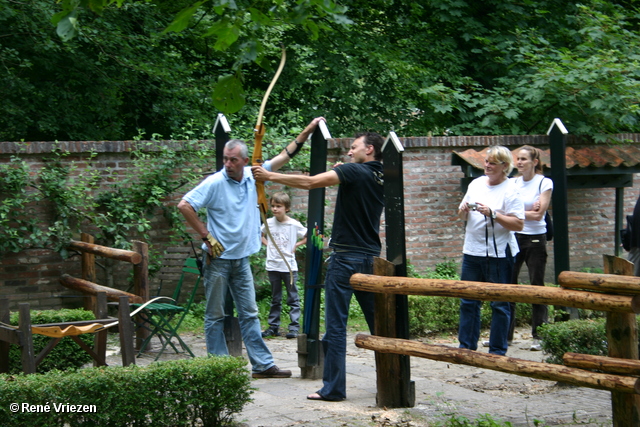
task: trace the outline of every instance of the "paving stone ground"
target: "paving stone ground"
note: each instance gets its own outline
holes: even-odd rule
[[[291,379],[256,379],[251,383],[257,390],[252,394],[253,400],[235,419],[240,426],[251,427],[315,426],[319,427],[348,426],[433,426],[455,417],[464,417],[472,421],[488,414],[494,420],[509,422],[514,426],[567,426],[574,425],[595,427],[612,425],[610,392],[572,386],[463,365],[453,364],[411,357],[411,377],[415,381],[416,405],[412,408],[388,409],[376,407],[376,376],[373,352],[354,347],[355,333],[348,336],[347,371],[347,400],[340,402],[308,401],[305,396],[321,388],[321,380],[301,379],[298,364],[296,340],[288,340],[283,337],[268,339],[267,343],[279,367],[294,371]],[[515,341],[506,355],[529,360],[542,361],[545,356],[542,352],[530,352],[531,338],[525,329],[517,329]],[[197,356],[204,356],[206,352],[203,335],[191,334],[184,338]],[[451,338],[428,342],[457,347],[457,340]],[[138,364],[149,364],[155,356],[151,353],[137,359]],[[109,364],[120,364],[121,360],[115,348],[114,354],[109,357]],[[186,357],[169,352],[162,356],[161,360]]]

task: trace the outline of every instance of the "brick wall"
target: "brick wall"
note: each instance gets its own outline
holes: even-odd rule
[[[512,148],[525,144],[537,145],[545,149],[546,136],[498,137],[424,137],[400,138],[405,147],[403,156],[407,258],[420,273],[446,259],[460,260],[464,233],[463,222],[457,219],[457,207],[463,195],[460,190],[461,167],[451,165],[452,151],[501,143]],[[20,302],[30,302],[34,308],[78,307],[83,303],[77,292],[66,289],[57,280],[63,272],[80,277],[80,257],[63,260],[58,254],[46,249],[32,249],[16,254],[5,254],[0,261],[0,297],[10,298],[12,309]],[[615,189],[589,189],[585,190],[569,190],[567,203],[569,212],[571,270],[578,271],[587,267],[602,267],[602,254],[614,254]],[[130,141],[110,141],[106,142],[62,142],[57,145],[71,154],[66,158],[81,166],[86,160],[90,151],[98,154],[91,164],[101,172],[103,186],[117,184],[119,175],[130,165],[128,153],[134,143]],[[11,156],[19,150],[34,172],[41,167],[43,156],[49,152],[54,144],[46,142],[19,144],[0,141],[0,162],[7,162]],[[161,215],[156,215],[150,243],[158,252],[169,244],[171,231]],[[347,139],[336,139],[329,142],[329,163],[343,160],[351,141]],[[119,271],[113,286],[126,291],[132,267],[116,263],[114,268]],[[293,189],[292,193],[292,211],[306,213],[307,192]],[[325,220],[330,229],[337,188],[329,188],[326,192]],[[635,187],[625,189],[625,214],[631,213],[638,196],[640,184],[635,181]],[[553,246],[549,245],[550,254],[547,271],[549,282],[554,277],[553,264]],[[97,268],[98,283],[106,285],[107,276],[102,268]],[[166,204],[176,204],[186,190],[175,193]],[[34,207],[38,215],[47,218],[46,205]],[[275,185],[267,185],[267,193],[271,194],[282,187]],[[640,143],[640,135],[633,135],[634,143]],[[384,221],[381,235],[385,244]],[[181,144],[173,142],[177,150]],[[520,280],[527,279],[523,273]]]

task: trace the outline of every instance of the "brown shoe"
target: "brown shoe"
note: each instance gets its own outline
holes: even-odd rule
[[[252,373],[252,378],[287,378],[291,377],[292,373],[290,370],[282,370],[275,365],[270,368],[264,371],[256,373]]]

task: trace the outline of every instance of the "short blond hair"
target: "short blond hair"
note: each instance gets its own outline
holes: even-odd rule
[[[486,157],[490,162],[505,163],[507,166],[504,171],[505,175],[508,176],[512,171],[514,167],[513,157],[511,152],[507,147],[496,145],[492,146],[487,150]]]

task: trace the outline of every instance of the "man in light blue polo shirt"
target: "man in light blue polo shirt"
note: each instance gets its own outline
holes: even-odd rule
[[[186,221],[203,239],[203,248],[208,254],[203,273],[206,298],[205,325],[205,335],[208,354],[229,355],[224,334],[224,301],[229,289],[237,309],[241,333],[252,367],[252,377],[257,378],[283,378],[291,376],[291,371],[279,369],[274,363],[272,355],[262,337],[253,281],[249,260],[249,256],[259,251],[261,242],[260,217],[255,182],[250,168],[247,146],[243,141],[234,139],[226,143],[223,153],[224,168],[207,178],[183,197],[178,206]],[[276,171],[290,160],[314,131],[322,117],[317,117],[283,151],[271,160],[264,162],[266,170]],[[202,208],[206,209],[207,225],[200,220],[197,213]]]

